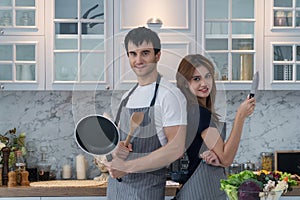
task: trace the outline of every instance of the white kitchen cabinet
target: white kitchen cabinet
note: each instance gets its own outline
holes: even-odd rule
[[[77,197],[41,197],[41,200],[104,200],[108,199],[106,197],[94,196],[89,196],[87,197],[81,196]]]
[[[285,36],[283,37],[292,36],[299,36],[300,24],[300,0],[265,0],[265,35],[268,36]]]
[[[185,36],[167,35],[159,34],[160,36],[162,46],[161,53],[161,57],[158,63],[158,70],[164,77],[170,81],[175,83],[175,77],[178,66],[183,56],[191,53],[196,51],[195,43],[194,39]],[[121,37],[116,38],[115,47],[114,51],[117,56],[115,60],[115,71],[114,75],[115,79],[114,85],[114,89],[129,89],[132,85],[136,83],[136,77],[134,73],[131,69],[124,46],[124,36],[119,36]]]
[[[0,0],[0,35],[44,35],[44,0]]]
[[[265,47],[266,45],[265,52],[266,55],[265,60],[265,68],[266,72],[265,81],[265,89],[280,90],[300,90],[300,37],[267,37],[265,41]]]
[[[114,0],[114,50],[114,89],[129,89],[136,81],[136,75],[132,72],[126,53],[124,43],[124,39],[127,32],[133,28],[144,26],[152,29],[157,32],[161,40],[162,47],[161,51],[162,53],[161,58],[158,64],[158,71],[165,77],[172,82],[175,82],[175,75],[180,61],[186,54],[196,53],[196,47],[197,43],[196,38],[196,0],[154,0],[150,1],[130,0]],[[161,23],[149,23],[152,19],[159,19]]]
[[[40,90],[44,89],[44,73],[45,75],[44,66],[44,36],[0,36],[1,41],[0,46],[0,84],[3,90]]]
[[[264,2],[260,0],[251,0],[247,1],[237,0],[228,0],[224,1],[214,0],[203,0],[198,1],[197,10],[198,27],[197,28],[197,39],[200,43],[198,51],[202,53],[205,51],[206,55],[216,64],[216,73],[217,85],[219,89],[249,89],[253,74],[256,71],[260,71],[261,77],[263,77],[263,21],[263,17],[261,16],[263,12]],[[263,88],[261,84],[259,88]]]
[[[112,1],[108,0],[92,0],[88,1],[82,0],[50,0],[46,1],[46,14],[48,23],[46,27],[47,36],[46,49],[47,60],[46,67],[46,90],[85,90],[106,89],[111,88],[113,76],[113,68],[112,49],[113,39],[112,34],[113,12]]]
[[[6,90],[37,90],[44,89],[44,74],[45,76],[44,67],[44,46],[45,48],[44,39],[44,0],[2,0],[0,3],[0,79],[0,88]]]
[[[265,15],[265,40],[264,44],[265,48],[265,61],[264,59],[265,67],[265,89],[270,90],[300,90],[300,37],[299,33],[300,27],[300,0],[288,0],[284,1],[280,0],[266,0]]]
[[[41,200],[41,197],[1,197],[1,200]]]

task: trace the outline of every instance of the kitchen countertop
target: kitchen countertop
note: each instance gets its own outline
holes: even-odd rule
[[[13,187],[9,188],[4,186],[0,187],[0,197],[59,197],[86,196],[106,196],[106,192],[107,186],[105,185],[101,185],[103,186],[80,187],[37,187],[25,186]],[[165,196],[174,196],[176,192],[176,189],[180,187],[181,186],[166,186]],[[295,186],[292,191],[286,193],[284,196],[300,196],[300,186]]]
[[[103,185],[101,186],[77,187],[37,187],[25,186],[11,187],[9,188],[4,186],[0,187],[0,197],[54,197],[58,197],[85,196],[106,196],[106,192],[107,186]],[[176,192],[176,189],[180,187],[178,186],[166,186],[165,196],[174,196]]]

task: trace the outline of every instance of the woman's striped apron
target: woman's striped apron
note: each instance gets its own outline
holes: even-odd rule
[[[176,196],[176,200],[226,200],[227,197],[224,191],[220,190],[220,179],[226,179],[225,171],[223,167],[218,167],[207,164],[201,161],[200,164],[192,175],[180,190]],[[221,136],[224,141],[226,134],[225,124],[221,132]],[[204,152],[204,151],[208,150],[204,142],[200,148],[200,153]]]
[[[107,193],[108,200],[164,200],[166,177],[166,168],[162,168],[154,171],[143,173],[134,173],[128,174],[122,178],[122,182],[118,182],[118,181],[110,177],[109,179]],[[125,140],[129,131],[129,122],[130,117],[133,112],[143,112],[145,113],[143,121],[139,128],[136,129],[132,138],[131,143],[133,146],[133,152],[130,152],[128,159],[132,159],[140,157],[146,155],[155,150],[161,147],[161,145],[157,135],[154,112],[154,106],[157,92],[160,80],[160,75],[156,83],[156,87],[154,92],[154,96],[149,107],[141,108],[130,109],[126,108],[127,101],[137,86],[133,88],[126,98],[122,102],[120,106],[116,121],[117,124],[120,118],[120,130],[121,140]]]

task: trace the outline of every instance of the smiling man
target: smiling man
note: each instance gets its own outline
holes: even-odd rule
[[[107,196],[109,200],[164,200],[166,176],[166,166],[180,157],[183,153],[185,149],[186,125],[187,121],[186,110],[186,101],[184,96],[177,87],[166,80],[158,73],[157,64],[160,59],[161,53],[161,42],[156,32],[144,27],[139,27],[130,31],[125,38],[125,46],[130,65],[137,78],[138,83],[123,96],[115,122],[119,125],[121,140],[116,151],[113,154],[113,160],[105,164],[109,170],[111,177],[108,184]],[[129,145],[126,147],[124,142],[130,129],[130,118],[133,112],[144,112],[144,118],[140,125],[135,131]],[[118,181],[114,178],[122,178],[122,181]]]

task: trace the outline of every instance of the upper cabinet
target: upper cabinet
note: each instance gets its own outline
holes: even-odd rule
[[[108,89],[112,87],[113,73],[112,44],[113,44],[112,29],[113,18],[112,5],[112,1],[108,0],[92,0],[88,1],[84,0],[47,0],[46,4],[49,9],[47,15],[49,23],[46,28],[47,34],[46,52],[47,58],[47,63],[46,89],[64,90],[101,89]]]
[[[264,59],[266,76],[265,77],[265,89],[284,90],[300,90],[300,37],[299,33],[300,29],[300,0],[266,0],[265,15],[266,26],[265,27],[265,61]]]
[[[218,89],[236,90],[249,90],[254,72],[260,71],[260,82],[259,89],[279,89],[300,90],[300,0],[163,0],[142,1],[137,0],[0,0],[0,89],[13,90],[84,90],[128,89],[136,82],[136,78],[130,67],[124,46],[124,38],[128,31],[139,26],[146,26],[156,31],[161,39],[162,47],[162,55],[158,65],[159,72],[170,81],[175,82],[175,75],[180,61],[185,55],[195,53],[203,53],[215,63],[217,84]]]
[[[0,0],[0,35],[44,35],[44,0]]]
[[[265,9],[265,35],[268,36],[299,36],[300,24],[300,0],[265,0],[266,4]]]
[[[158,64],[158,71],[167,79],[172,82],[175,82],[175,77],[178,65],[183,57],[184,56],[191,53],[196,53],[196,25],[196,0],[154,0],[150,1],[132,0],[114,0],[114,50],[114,89],[127,89],[137,82],[136,77],[129,64],[124,44],[124,38],[128,31],[139,26],[144,26],[152,29],[157,32],[161,40],[162,47],[161,52],[161,58]]]
[[[259,17],[263,11],[263,1],[247,0],[249,1],[235,0],[226,0],[222,1],[216,0],[201,0],[198,5],[197,19],[202,19],[197,22],[198,28],[198,32],[197,37],[200,44],[198,51],[203,53],[205,51],[206,56],[210,57],[216,66],[216,79],[218,88],[225,87],[225,89],[249,89],[252,78],[255,71],[261,71],[261,76],[263,73],[262,54],[263,28],[263,18]]]
[[[0,88],[7,90],[35,90],[44,89],[44,78],[45,74],[44,69],[45,62],[44,57],[44,0],[1,0],[0,3],[0,79]]]

